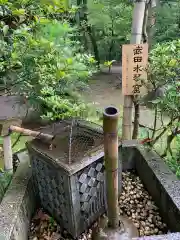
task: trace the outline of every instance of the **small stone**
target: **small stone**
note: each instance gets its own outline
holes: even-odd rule
[[[125,198],[125,196],[123,196],[122,195],[121,200],[124,200]]]
[[[120,208],[119,212],[121,216],[123,213],[123,212]]]
[[[146,211],[142,211],[144,212],[141,212],[141,216],[146,217],[147,216],[147,212]]]
[[[163,228],[163,225],[161,221],[157,221],[156,224],[159,228]]]
[[[63,233],[65,235],[67,235],[68,234],[66,230],[64,230]]]
[[[162,225],[163,225],[163,228],[167,228],[167,226],[164,222]]]
[[[158,221],[161,221],[161,217],[157,214],[159,213],[156,213],[156,216],[155,216]]]
[[[144,234],[145,236],[149,236],[150,235],[150,231],[146,231],[145,229]]]
[[[140,224],[136,222],[135,224],[134,222],[134,224],[136,228],[140,228]]]
[[[88,234],[87,237],[88,240],[92,239],[91,238],[91,234]]]
[[[145,226],[145,231],[149,231],[151,229],[147,226]]]
[[[51,236],[51,240],[58,240],[62,237],[61,236],[59,233],[55,232],[53,232]]]
[[[146,225],[147,224],[143,221],[141,221],[141,224],[144,228]]]
[[[139,234],[140,236],[144,236],[144,231],[143,230],[139,230]]]

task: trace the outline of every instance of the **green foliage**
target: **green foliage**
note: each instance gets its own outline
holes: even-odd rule
[[[11,1],[5,2],[5,7],[9,9],[8,17],[12,20],[8,24],[4,21],[1,22],[3,29],[4,36],[0,39],[1,51],[1,70],[0,68],[1,81],[7,89],[9,86],[16,85],[9,90],[15,93],[25,95],[29,102],[41,110],[44,117],[54,120],[61,118],[80,115],[87,111],[87,107],[80,99],[76,93],[79,88],[83,89],[86,86],[88,78],[96,71],[94,58],[90,55],[84,54],[83,49],[79,42],[74,40],[77,29],[71,26],[65,18],[59,17],[57,14],[64,16],[65,10],[67,10],[61,1],[26,1],[21,1],[15,0],[12,5]],[[54,19],[55,16],[62,21]],[[8,39],[6,37],[9,31]],[[10,25],[14,22],[13,27]]]
[[[113,58],[119,61],[120,57],[120,45],[128,40],[130,36],[130,32],[132,17],[132,6],[125,1],[121,0],[122,1],[112,0],[114,1],[104,0],[100,0],[96,1],[90,0],[87,3],[88,20],[88,24],[94,28],[95,32],[95,38],[97,42],[100,54],[100,59],[106,60],[110,60]]]
[[[166,162],[167,162],[171,169],[176,175],[180,180],[180,138],[178,135],[175,140],[176,142],[176,148],[173,152],[173,153],[172,157],[169,153],[166,158]]]
[[[20,137],[18,142],[16,143],[18,144],[15,144],[18,137],[19,137],[19,133],[12,133],[11,136],[11,142],[13,147],[12,152],[13,150],[13,153],[17,152],[25,148],[26,147],[25,144],[27,141],[32,139],[32,137],[28,136],[22,136]],[[1,160],[1,156],[3,156],[2,150],[1,148],[3,145],[3,139],[4,138],[0,137],[0,168],[2,168]]]
[[[112,60],[110,61],[106,61],[104,62],[104,66],[108,67],[109,69],[109,73],[114,62],[116,62],[116,60]]]
[[[180,3],[179,1],[175,2],[172,2],[168,1],[167,3],[163,3],[159,5],[156,9],[156,13],[155,16],[156,20],[155,27],[155,32],[153,41],[154,43],[158,43],[168,41],[172,41],[176,39],[180,38],[180,10],[179,12],[180,7]]]
[[[155,91],[158,88],[163,86],[165,90],[164,96],[152,102],[153,104],[157,104],[162,113],[167,115],[172,118],[178,118],[180,110],[180,96],[179,85],[180,87],[179,79],[179,75],[180,47],[180,40],[174,40],[174,41],[161,44],[157,44],[155,48],[151,51],[150,58],[149,80],[150,80]]]
[[[162,155],[166,160],[169,165],[174,172],[180,177],[180,173],[179,158],[180,157],[179,146],[180,140],[179,136],[180,107],[180,84],[179,79],[180,71],[179,67],[180,57],[180,40],[174,40],[174,41],[157,44],[151,52],[149,60],[150,60],[150,64],[148,74],[148,79],[151,83],[154,91],[159,89],[163,87],[165,93],[161,96],[150,102],[153,104],[156,113],[158,112],[162,116],[168,116],[170,122],[162,122],[161,128],[157,130],[156,125],[157,119],[159,115],[155,114],[154,128],[153,133],[154,138],[153,142],[153,146],[157,147],[159,140],[163,140],[163,150]],[[175,145],[175,149],[171,149],[173,145]],[[162,145],[160,150],[162,151]]]
[[[0,170],[0,203],[2,199],[6,190],[9,185],[12,178],[12,174],[8,173],[9,172],[4,172]]]

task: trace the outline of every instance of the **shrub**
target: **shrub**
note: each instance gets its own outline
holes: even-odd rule
[[[3,29],[4,35],[0,41],[1,49],[1,66],[0,71],[1,79],[1,83],[5,85],[6,92],[24,95],[32,105],[42,111],[43,117],[52,119],[56,119],[73,116],[78,116],[87,112],[87,106],[82,101],[77,93],[77,89],[86,87],[88,78],[96,71],[95,61],[92,55],[84,54],[84,50],[78,41],[75,41],[76,27],[71,27],[67,20],[63,20],[59,16],[64,16],[65,10],[61,2],[54,1],[50,4],[42,1],[37,2],[33,0],[24,0],[23,3],[17,0],[12,3],[6,0],[3,0],[4,6],[8,9],[8,13],[5,19],[9,19],[8,23],[3,17],[1,24]],[[62,20],[53,19],[56,17]]]

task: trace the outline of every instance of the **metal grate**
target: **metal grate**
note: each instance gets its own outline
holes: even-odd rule
[[[81,171],[77,174],[79,190],[80,200],[80,206],[81,214],[83,222],[86,222],[87,224],[91,223],[94,216],[101,211],[103,205],[105,208],[105,204],[104,191],[105,193],[104,184],[104,165],[102,161],[100,160],[90,165]]]
[[[77,119],[71,119],[52,124],[40,129],[40,132],[51,134],[55,137],[51,144],[35,139],[27,145],[31,161],[33,183],[38,191],[38,195],[42,206],[74,237],[77,237],[86,229],[101,215],[106,211],[106,201],[104,196],[105,188],[103,154],[103,143],[104,139],[102,127],[93,123]],[[53,147],[49,150],[49,145]]]
[[[53,167],[45,162],[44,161],[39,155],[38,159],[34,156],[32,163],[33,171],[33,178],[35,186],[38,190],[40,199],[41,199],[42,206],[54,216],[58,219],[58,220],[64,227],[68,229],[68,224],[69,226],[70,222],[68,214],[69,208],[68,210],[69,199],[66,197],[68,196],[67,192],[67,188],[65,186],[66,181],[67,183],[67,178],[60,169],[58,172],[54,171]]]
[[[77,119],[67,120],[61,121],[40,129],[41,132],[50,134],[55,135],[55,139],[54,143],[50,149],[38,139],[33,140],[32,145],[36,147],[39,151],[47,155],[52,159],[55,159],[66,164],[71,164],[79,161],[85,157],[93,154],[99,147],[103,145],[103,132],[102,127],[94,123]]]

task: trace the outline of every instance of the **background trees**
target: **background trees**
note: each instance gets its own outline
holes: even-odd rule
[[[177,39],[180,37],[180,12],[179,10],[180,6],[180,2],[178,1],[160,1],[155,10],[155,26],[154,37],[153,42],[154,44],[163,42],[170,41]]]
[[[117,60],[121,60],[121,56],[120,45],[128,42],[130,35],[131,26],[132,18],[132,5],[124,1],[119,2],[118,0],[108,1],[104,0],[98,1],[89,0],[87,4],[88,24],[94,28],[95,34],[95,38],[98,46],[100,58],[102,60],[109,60],[109,61],[113,59]]]

